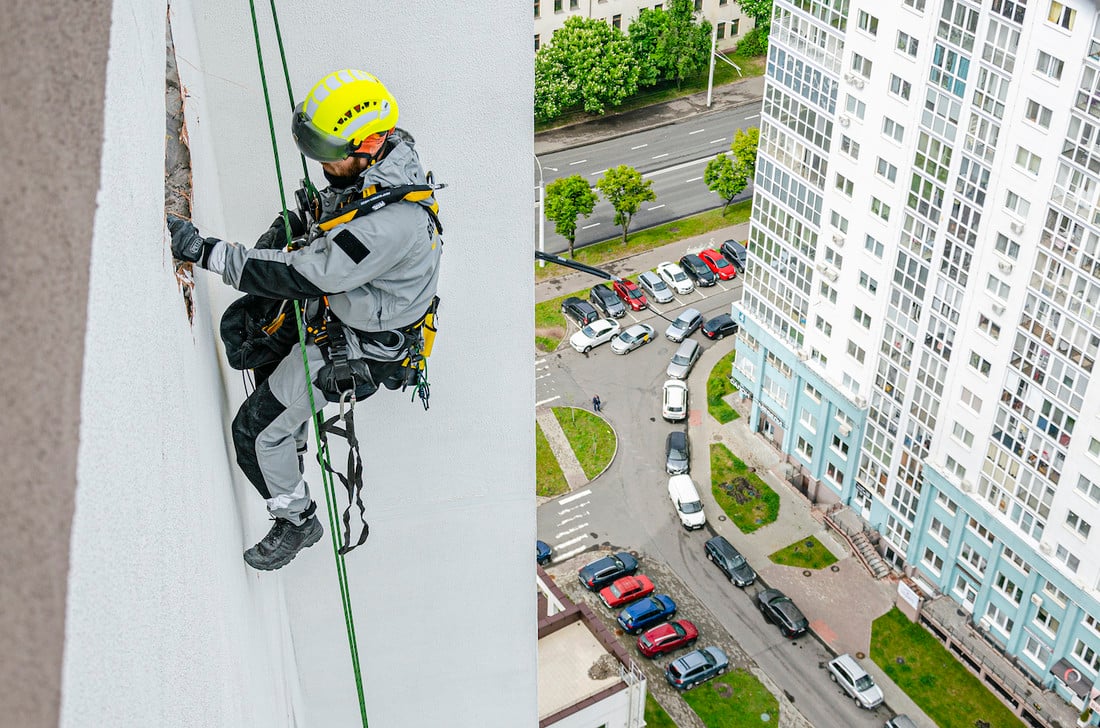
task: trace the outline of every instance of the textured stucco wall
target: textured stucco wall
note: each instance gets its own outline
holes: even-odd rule
[[[322,74],[340,67],[359,66],[380,75],[400,101],[403,126],[413,133],[425,164],[450,186],[440,194],[445,232],[441,330],[431,362],[432,406],[428,413],[399,394],[383,393],[356,409],[366,468],[371,538],[347,560],[371,726],[534,726],[536,645],[530,551],[534,539],[530,250],[526,220],[531,205],[530,14],[526,7],[482,9],[457,2],[414,4],[388,0],[365,7],[359,3],[280,4],[280,19],[295,92],[300,96]],[[74,520],[62,715],[63,725],[355,726],[358,714],[331,548],[327,539],[275,574],[256,574],[244,566],[239,554],[270,527],[261,500],[236,471],[226,431],[243,394],[239,375],[221,365],[215,339],[218,313],[236,295],[213,276],[198,272],[196,323],[188,326],[162,231],[164,6],[131,0],[114,4],[102,171],[91,268],[76,516]],[[279,206],[247,5],[198,0],[171,8],[194,170],[193,217],[205,234],[250,241],[267,226]],[[258,3],[285,177],[293,187],[302,171],[287,131],[289,111],[267,4]],[[315,497],[323,495],[315,465],[310,465]]]

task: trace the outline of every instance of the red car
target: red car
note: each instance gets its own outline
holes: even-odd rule
[[[600,591],[599,597],[607,607],[613,609],[621,607],[651,594],[654,590],[654,585],[646,575],[638,575],[622,577]]]
[[[713,249],[706,249],[699,253],[699,256],[708,267],[722,280],[729,280],[735,278],[736,274],[736,269],[722,254]]]
[[[690,646],[696,641],[699,635],[698,628],[689,620],[679,620],[660,624],[646,631],[638,637],[637,643],[639,649],[644,656],[651,658],[684,646]]]
[[[627,279],[617,280],[612,282],[613,289],[619,298],[634,311],[639,311],[647,308],[648,302],[646,296],[634,282]]]

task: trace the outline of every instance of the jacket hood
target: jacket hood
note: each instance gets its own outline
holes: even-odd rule
[[[364,171],[362,175],[364,185],[376,185],[380,187],[392,187],[410,184],[424,184],[426,180],[412,136],[397,128],[387,143],[393,145],[381,160]]]

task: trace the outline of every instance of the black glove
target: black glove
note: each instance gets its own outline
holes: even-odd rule
[[[279,249],[286,248],[287,242],[283,218],[280,213],[275,219],[269,229],[262,234],[255,244],[254,249]],[[304,224],[295,212],[287,210],[292,239],[302,235],[306,232]]]
[[[211,250],[220,241],[214,238],[206,239],[202,237],[197,229],[191,222],[169,214],[167,218],[167,224],[172,237],[171,249],[174,257],[179,260],[194,263],[202,267],[206,267],[206,262]]]

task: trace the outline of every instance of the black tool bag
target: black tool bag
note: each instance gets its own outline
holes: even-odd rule
[[[226,349],[228,363],[235,369],[244,370],[276,364],[288,354],[298,342],[297,328],[292,301],[283,301],[246,294],[230,305],[223,314],[220,324],[220,334]]]

